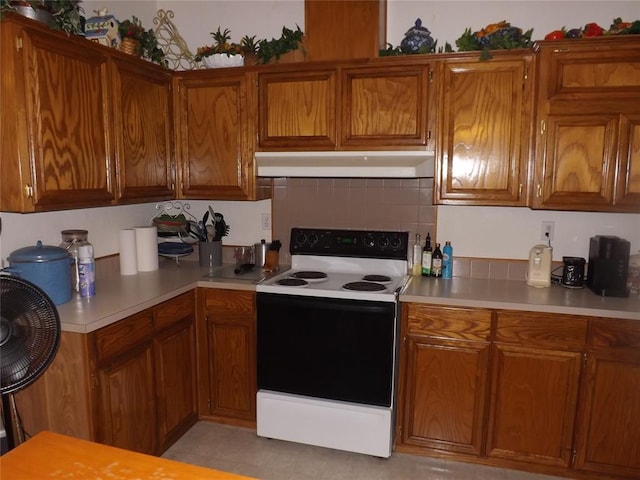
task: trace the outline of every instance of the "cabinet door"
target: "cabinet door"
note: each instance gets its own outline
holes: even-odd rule
[[[145,453],[155,453],[158,446],[158,434],[156,408],[156,393],[154,375],[154,361],[152,337],[153,333],[153,321],[151,311],[147,310],[99,330],[94,335],[96,372],[98,388],[95,396],[96,404],[97,442]]]
[[[337,73],[335,69],[320,69],[307,68],[258,74],[258,107],[259,111],[258,126],[258,140],[260,149],[334,150],[337,144],[337,88],[336,79]]]
[[[432,449],[479,455],[482,449],[482,435],[484,408],[487,389],[487,376],[489,353],[489,343],[447,342],[413,336],[409,336],[407,342],[407,380],[405,407],[405,425],[402,439],[405,444],[427,447]]]
[[[640,210],[640,114],[634,115],[626,115],[622,117],[622,123],[620,139],[620,151],[619,155],[620,161],[619,173],[616,186],[615,205],[621,207],[627,207],[634,211]]]
[[[250,118],[247,99],[247,82],[244,74],[238,73],[216,76],[206,72],[193,72],[194,75],[183,75],[178,82],[178,94],[176,103],[177,115],[178,155],[181,172],[181,195],[185,197],[207,199],[250,199],[250,177],[253,173],[252,164],[253,150],[249,141],[249,124]]]
[[[584,384],[583,406],[580,413],[577,446],[576,468],[592,472],[603,473],[636,479],[640,476],[640,354],[636,350],[627,352],[603,351],[589,353]]]
[[[483,451],[483,440],[485,408],[488,389],[489,343],[492,313],[488,310],[450,307],[439,307],[421,304],[408,304],[403,309],[402,333],[404,337],[400,373],[400,397],[402,429],[401,441],[404,445],[458,453],[478,455]]]
[[[364,149],[379,147],[406,147],[427,146],[430,137],[427,128],[427,90],[430,72],[428,63],[409,66],[395,66],[359,68],[344,68],[341,75],[342,96],[342,119],[340,131],[340,148]]]
[[[256,369],[255,304],[255,294],[251,292],[227,290],[206,289],[206,336],[207,340],[209,397],[209,415],[226,418],[255,421],[255,406],[257,390]]]
[[[558,114],[548,115],[541,128],[544,132],[544,151],[538,159],[536,174],[537,181],[533,207],[538,208],[578,210],[609,210],[613,203],[613,188],[615,179],[619,116],[615,114]]]
[[[123,355],[107,367],[98,369],[98,424],[98,442],[117,447],[149,454],[155,453],[157,448],[157,437],[155,390],[153,375],[153,352],[151,342]]]
[[[532,93],[532,57],[528,55],[515,57],[498,58],[488,61],[446,61],[442,68],[439,83],[441,90],[439,113],[439,152],[436,165],[436,203],[445,204],[494,205],[518,206],[526,204],[527,168],[529,155]]]
[[[12,187],[16,195],[25,196],[22,208],[26,211],[38,211],[85,206],[109,205],[115,200],[112,142],[109,136],[111,131],[108,64],[108,57],[91,48],[81,48],[74,42],[64,42],[56,35],[25,28],[10,44],[21,41],[23,71],[16,71],[16,77],[24,86],[25,97],[16,106],[26,113],[27,150],[20,149],[26,158],[14,152],[11,158],[21,162],[21,175],[12,179],[21,178],[23,183]],[[15,201],[3,202],[4,206],[11,208]],[[26,198],[31,197],[31,205]],[[27,157],[30,166],[26,167]]]
[[[151,66],[141,65],[139,61],[127,61],[114,58],[113,67],[114,102],[117,163],[118,195],[119,202],[136,202],[165,200],[174,196],[172,167],[173,157],[172,144],[172,93],[170,72]]]
[[[160,451],[164,451],[192,426],[197,420],[197,396],[195,342],[195,303],[191,292],[166,302],[154,308],[154,326],[157,333],[154,340],[155,374],[158,403],[158,430],[160,442]]]
[[[574,421],[576,410],[578,389],[582,359],[581,352],[560,351],[526,348],[508,345],[497,345],[493,355],[493,388],[491,403],[491,417],[487,447],[487,456],[569,467],[571,459]]]

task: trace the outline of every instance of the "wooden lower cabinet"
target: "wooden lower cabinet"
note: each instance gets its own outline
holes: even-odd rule
[[[18,393],[17,400],[26,431],[31,435],[43,430],[48,430],[135,451],[153,454],[162,453],[197,421],[195,338],[195,292],[189,292],[88,334],[63,332],[58,352],[50,367],[33,385]]]
[[[492,389],[486,455],[492,457],[565,467],[571,465],[574,424],[583,354],[587,329],[587,320],[583,317],[566,316],[559,322],[557,316],[525,312],[499,311],[497,315],[495,340],[492,358]]]
[[[402,353],[405,361],[404,396],[401,400],[404,410],[401,432],[401,444],[437,450],[477,455],[481,453],[483,443],[482,436],[489,358],[489,340],[491,325],[491,314],[489,310],[418,305],[410,304],[404,310]]]
[[[414,453],[583,479],[640,479],[640,321],[572,315],[407,303],[402,306],[398,417],[396,448],[399,452]]]
[[[581,404],[578,414],[578,425],[576,447],[576,469],[594,474],[614,474],[625,478],[636,479],[640,478],[640,321],[635,320],[613,322],[608,319],[597,319],[592,322],[589,334],[587,361],[583,385]]]
[[[198,355],[202,377],[200,384],[199,407],[200,415],[218,422],[255,427],[257,383],[256,374],[256,325],[255,292],[210,288],[198,289],[199,312],[203,315],[198,321]]]

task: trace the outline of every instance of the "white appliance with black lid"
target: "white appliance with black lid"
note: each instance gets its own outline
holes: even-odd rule
[[[293,228],[291,234],[291,269],[257,285],[257,339],[258,355],[257,434],[261,436],[386,457],[390,456],[393,443],[396,391],[398,323],[398,294],[407,282],[408,232],[394,232]]]

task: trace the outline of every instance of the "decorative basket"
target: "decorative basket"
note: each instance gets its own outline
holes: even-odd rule
[[[244,65],[244,57],[238,54],[236,55],[231,55],[224,53],[219,54],[214,54],[210,56],[202,58],[203,62],[207,68],[214,68],[235,67]]]
[[[128,54],[139,56],[139,41],[135,39],[128,37],[123,38],[121,43],[120,50]]]

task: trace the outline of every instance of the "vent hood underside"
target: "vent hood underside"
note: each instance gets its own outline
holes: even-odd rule
[[[315,152],[256,152],[255,157],[258,177],[338,177],[389,178],[428,178],[434,176],[434,152],[421,151],[317,151]]]

